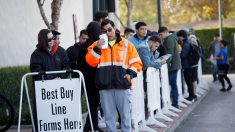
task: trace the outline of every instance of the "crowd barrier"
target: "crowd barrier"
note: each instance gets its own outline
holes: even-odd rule
[[[163,107],[162,112],[163,110],[163,114],[172,115],[170,116],[178,117],[178,114],[174,113],[177,112],[181,112],[181,110],[176,108],[171,105],[170,90],[169,80],[168,75],[168,71],[167,64],[165,64],[161,66],[160,70],[161,74],[160,75],[161,81],[162,91]]]
[[[156,131],[147,126],[145,119],[144,101],[144,97],[143,80],[143,76],[142,72],[138,74],[136,78],[134,78],[133,82],[133,86],[131,91],[131,105],[132,109],[131,111],[132,123],[134,131],[138,132],[139,131],[145,131],[154,132]]]
[[[160,77],[159,70],[155,68],[149,67],[147,70],[146,76],[147,88],[147,99],[148,101],[147,105],[149,113],[147,121],[146,120],[147,125],[156,125],[160,127],[167,127],[164,123],[160,122],[155,119],[154,111],[157,111],[158,115],[162,114],[161,109],[161,99],[160,86],[161,88],[160,81]]]
[[[206,91],[209,87],[207,83],[206,84],[205,80],[202,79],[202,62],[200,58],[198,65],[198,73],[197,71],[198,75],[198,79],[199,83],[198,84],[198,88],[201,88],[198,90],[202,90],[202,93],[205,93],[205,89]]]
[[[166,121],[172,121],[174,120],[169,117],[166,115],[174,116],[178,116],[177,114],[172,111],[179,112],[180,112],[180,110],[171,106],[170,94],[167,65],[166,64],[162,66],[161,71],[161,76],[160,74],[159,70],[154,68],[148,68],[146,75],[147,89],[147,94],[148,104],[147,104],[149,112],[149,116],[147,120],[145,120],[144,100],[143,79],[143,75],[141,72],[136,78],[135,77],[133,82],[132,99],[132,121],[134,129],[134,131],[145,131],[154,132],[156,131],[147,126],[148,125],[156,125],[160,127],[165,127],[167,126],[163,123],[155,119],[162,119]],[[163,105],[162,109],[161,102],[161,96],[162,96]],[[160,88],[162,88],[162,95],[160,94]],[[154,111],[156,111],[156,114],[154,114]],[[160,77],[161,77],[161,81],[160,82]]]

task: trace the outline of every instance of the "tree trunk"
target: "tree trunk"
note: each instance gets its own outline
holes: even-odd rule
[[[41,3],[41,0],[37,0],[37,5],[38,3],[39,10],[44,22],[48,28],[49,30],[50,28],[51,30],[50,25],[47,18],[46,17],[43,7],[43,3],[45,2]]]
[[[59,20],[60,16],[60,12],[63,1],[64,0],[53,0],[52,4],[51,2],[51,6],[52,14],[51,12],[52,23],[50,24],[51,30],[56,30],[57,32],[58,28]]]
[[[127,27],[130,27],[132,22],[132,18],[133,4],[133,0],[128,0],[128,2],[126,2],[127,10]]]

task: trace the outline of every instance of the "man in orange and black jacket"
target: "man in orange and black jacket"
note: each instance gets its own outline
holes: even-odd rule
[[[142,70],[142,63],[136,50],[136,49],[132,43],[125,39],[120,37],[120,33],[116,30],[114,23],[110,20],[106,19],[101,23],[101,27],[102,33],[106,34],[108,38],[108,47],[102,48],[105,43],[105,39],[101,39],[95,42],[88,48],[88,52],[86,56],[86,60],[88,64],[94,67],[98,66],[97,67],[96,77],[95,81],[96,85],[99,90],[102,109],[104,110],[104,113],[106,125],[108,131],[116,131],[116,122],[115,118],[116,112],[116,107],[120,113],[121,119],[121,127],[122,131],[127,132],[131,131],[130,94],[131,79],[137,76],[137,72]]]

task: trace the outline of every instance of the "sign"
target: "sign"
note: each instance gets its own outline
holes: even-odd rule
[[[37,111],[38,131],[41,132],[74,132],[83,131],[82,119],[81,102],[81,86],[80,82],[78,78],[74,78],[76,79],[61,79],[53,80],[35,81],[35,87],[36,103]]]

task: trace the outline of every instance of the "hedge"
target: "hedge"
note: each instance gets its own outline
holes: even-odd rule
[[[20,94],[21,77],[30,70],[29,69],[28,67],[9,67],[7,68],[1,68],[0,71],[0,93],[8,99],[14,107],[15,111],[15,118],[14,123],[17,123],[18,118],[18,114]],[[26,124],[30,123],[30,117],[28,109],[28,105],[26,102],[26,98],[23,99],[22,118],[22,123]],[[30,83],[28,84],[31,85],[31,81],[30,78],[26,80]],[[1,125],[3,121],[4,123],[4,119],[0,119],[0,123]]]
[[[205,28],[203,29],[196,29],[196,36],[199,37],[199,38],[203,45],[205,50],[205,57],[208,58],[210,56],[209,51],[210,43],[212,42],[213,38],[216,33],[219,33],[219,28]],[[235,33],[235,27],[224,27],[222,30],[223,36],[222,34],[223,39],[227,40],[229,43],[228,47],[229,47],[230,58],[231,57],[233,56],[234,42],[233,37],[233,33]]]

